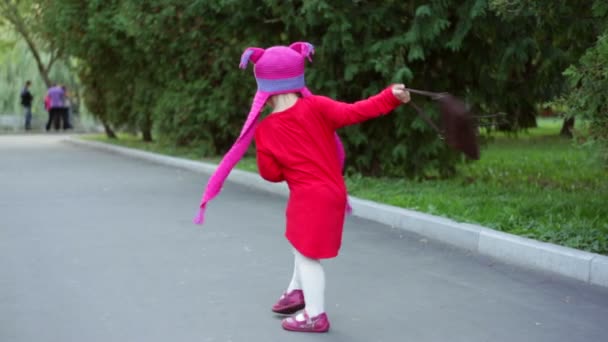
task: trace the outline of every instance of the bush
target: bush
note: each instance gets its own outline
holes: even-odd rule
[[[589,123],[589,136],[591,141],[587,144],[599,150],[598,156],[604,164],[608,166],[608,30],[605,34],[599,37],[596,44],[585,53],[578,64],[570,67],[565,73],[568,79],[571,89],[565,101],[575,115],[588,121]]]

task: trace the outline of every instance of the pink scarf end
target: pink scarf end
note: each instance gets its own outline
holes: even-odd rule
[[[199,210],[198,214],[196,216],[193,221],[195,223],[193,224],[202,225],[204,221],[204,207],[201,207]]]

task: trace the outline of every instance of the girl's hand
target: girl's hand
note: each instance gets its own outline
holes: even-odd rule
[[[410,100],[410,94],[407,90],[404,84],[395,84],[392,88],[392,92],[395,97],[403,103],[408,103]]]

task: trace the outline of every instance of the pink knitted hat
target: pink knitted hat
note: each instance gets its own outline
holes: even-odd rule
[[[297,42],[288,46],[276,46],[265,49],[254,47],[247,48],[242,55],[239,65],[241,69],[246,69],[248,62],[252,62],[254,66],[254,73],[258,88],[253,100],[252,106],[239,136],[231,148],[223,158],[214,174],[210,178],[202,197],[199,211],[193,222],[197,224],[202,224],[204,220],[204,213],[207,203],[218,195],[225,180],[233,168],[241,159],[247,150],[253,138],[259,116],[267,100],[273,95],[287,93],[299,92],[305,97],[312,95],[306,86],[304,75],[306,58],[312,62],[311,57],[314,53],[314,48],[312,44],[304,42]],[[343,166],[344,160],[344,149],[338,136],[336,134],[336,142],[338,150],[338,155]]]

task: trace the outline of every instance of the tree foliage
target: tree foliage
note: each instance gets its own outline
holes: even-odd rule
[[[558,49],[560,66],[567,70],[561,75],[553,75],[555,79],[547,79],[542,84],[549,89],[556,88],[551,94],[558,95],[563,92],[564,96],[554,102],[564,108],[568,108],[567,118],[581,117],[589,123],[591,140],[599,145],[604,162],[608,162],[608,83],[608,2],[601,0],[586,1],[579,3],[563,0],[537,0],[533,1],[519,0],[493,0],[492,5],[502,18],[510,22],[523,17],[535,18],[536,26],[540,28],[537,34],[552,44],[548,49]],[[566,76],[565,82],[558,76]]]
[[[595,45],[585,53],[578,64],[572,66],[566,70],[565,74],[568,78],[570,90],[565,99],[565,101],[572,111],[589,122],[589,132],[593,142],[598,144],[601,152],[600,156],[604,163],[608,166],[608,31],[600,37]]]
[[[33,0],[0,0],[0,21],[10,26],[13,30],[19,34],[28,47],[36,63],[40,75],[47,87],[51,86],[50,72],[54,63],[62,56],[62,42],[47,38],[50,37],[39,34],[44,31],[39,28],[41,22],[40,18],[41,10],[40,3]],[[44,55],[48,55],[45,62]]]
[[[35,59],[26,43],[8,24],[0,28],[0,114],[21,113],[23,109],[20,103],[20,93],[26,81],[30,80],[32,84],[30,90],[34,96],[32,109],[35,120],[45,121],[47,115],[43,105],[43,99],[48,87],[39,70]],[[78,84],[72,73],[69,60],[61,59],[54,63],[48,75],[49,78],[67,86],[72,96],[73,111],[78,111]],[[42,49],[39,54],[43,61],[52,58]]]
[[[108,126],[138,129],[149,139],[153,130],[158,137],[180,145],[197,144],[209,155],[224,153],[239,132],[256,88],[251,71],[243,72],[237,69],[240,54],[248,46],[265,47],[305,40],[315,44],[317,53],[307,72],[307,83],[312,91],[346,101],[353,101],[377,92],[392,82],[403,82],[414,88],[451,92],[467,99],[477,114],[506,112],[508,121],[503,130],[534,126],[535,105],[553,98],[563,90],[563,70],[577,60],[594,39],[595,17],[586,18],[592,5],[572,5],[569,1],[561,0],[540,9],[523,0],[426,0],[394,1],[260,0],[151,0],[146,2],[130,0],[94,0],[85,2],[74,0],[44,0],[43,27],[51,42],[62,42],[68,54],[81,60],[80,74],[86,88],[89,108]],[[432,130],[406,106],[392,115],[341,131],[346,144],[351,170],[369,174],[420,176],[432,171],[444,176],[451,174],[459,157],[447,149]],[[567,14],[579,17],[573,25],[563,25],[558,19]],[[436,116],[433,105],[424,99],[415,98],[416,102]]]

